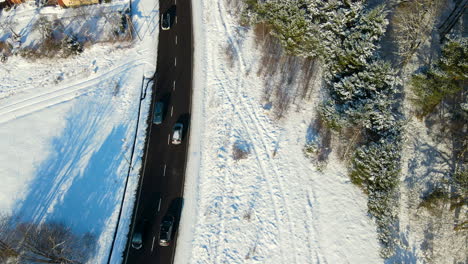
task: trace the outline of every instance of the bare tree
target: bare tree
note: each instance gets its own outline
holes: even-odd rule
[[[10,217],[4,216],[0,218],[0,260],[3,263],[45,263],[68,264],[78,264],[85,263],[93,251],[95,243],[95,238],[91,234],[77,235],[68,227],[62,223],[54,222],[47,222],[42,224],[28,223],[23,223],[15,224]]]
[[[392,20],[394,27],[394,37],[398,47],[398,54],[402,59],[402,64],[406,64],[420,46],[430,35],[442,6],[443,2],[442,0],[416,0],[412,1],[402,1],[396,8]]]

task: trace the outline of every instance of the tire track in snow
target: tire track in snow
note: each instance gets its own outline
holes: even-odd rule
[[[136,64],[137,60],[133,60],[133,61],[123,64],[108,71],[85,81],[81,81],[52,91],[47,91],[34,96],[29,97],[22,100],[7,104],[3,106],[0,106],[0,124],[22,116],[24,116],[43,109],[49,107],[68,101],[80,96],[88,93],[94,90],[94,86],[106,79],[121,73],[124,70],[128,70],[139,66],[145,63],[140,63]]]
[[[240,118],[243,126],[246,130],[250,141],[261,143],[259,148],[254,144],[252,144],[254,153],[258,164],[267,183],[269,190],[269,194],[273,203],[275,214],[278,224],[283,224],[288,225],[288,234],[294,234],[290,216],[289,205],[285,195],[284,188],[279,171],[275,163],[271,162],[271,158],[269,154],[268,146],[264,140],[264,136],[268,138],[268,133],[265,133],[266,129],[261,123],[260,119],[251,103],[246,104],[244,98],[240,93],[241,88],[245,86],[245,80],[238,78],[231,80],[232,87],[237,87],[236,92],[231,92],[221,86],[228,98],[236,113]],[[242,52],[234,38],[223,17],[221,14],[226,13],[223,4],[219,0],[218,5],[217,22],[221,24],[224,29],[236,52],[239,65],[238,72],[245,73],[245,63],[242,58]],[[284,231],[280,227],[279,233],[280,245],[291,245],[294,264],[297,263],[295,251],[296,248],[294,239],[287,239],[287,243],[282,242],[288,235],[283,236]],[[240,104],[235,104],[233,98],[239,98]],[[283,248],[280,246],[281,254],[281,258],[284,258]],[[288,223],[284,223],[284,220],[279,218],[284,215]],[[272,169],[274,173],[269,173],[268,168]],[[254,138],[252,134],[261,136]],[[222,71],[223,75],[228,76],[228,74]],[[266,159],[260,159],[261,154]],[[265,165],[265,160],[269,164]]]
[[[307,214],[307,218],[312,220],[312,226],[307,228],[309,234],[313,235],[314,239],[313,240],[309,239],[310,245],[314,245],[315,249],[313,249],[313,255],[317,263],[321,263],[328,264],[327,258],[323,256],[319,239],[320,227],[315,223],[320,223],[319,214],[313,214],[305,208]],[[319,204],[318,199],[314,191],[311,188],[307,190],[307,200],[309,208],[313,209],[313,203]],[[303,162],[303,161],[296,157],[294,160],[294,165],[298,167],[302,167],[303,171],[309,171],[311,174],[316,173],[316,170],[312,169]],[[317,213],[320,211],[316,208]],[[309,249],[312,250],[312,247]]]

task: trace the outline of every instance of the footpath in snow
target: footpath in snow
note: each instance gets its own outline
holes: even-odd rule
[[[313,137],[310,127],[314,116],[313,106],[319,96],[314,94],[312,101],[299,106],[280,121],[275,121],[269,102],[262,99],[265,88],[263,76],[256,74],[261,66],[261,54],[252,31],[241,27],[236,20],[235,1],[200,0],[193,2],[194,34],[195,44],[194,86],[191,138],[184,196],[185,203],[179,233],[175,263],[382,263],[374,225],[367,215],[366,198],[359,189],[350,183],[344,166],[331,153],[328,166],[321,172],[304,156],[302,149],[308,137]],[[234,159],[232,151],[237,147],[248,153],[245,158]]]

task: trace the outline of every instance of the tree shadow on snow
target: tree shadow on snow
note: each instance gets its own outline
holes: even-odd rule
[[[97,237],[101,235],[109,225],[109,220],[116,208],[120,203],[128,163],[123,155],[128,151],[123,141],[129,128],[123,125],[114,126],[108,124],[109,120],[108,116],[113,114],[113,108],[110,104],[96,103],[93,99],[79,106],[78,110],[71,113],[67,120],[67,124],[63,132],[51,142],[52,153],[49,158],[40,164],[27,196],[15,213],[21,221],[40,223],[51,221],[60,221],[77,233],[90,233]],[[104,126],[113,126],[106,131]],[[90,252],[91,256],[96,252]]]

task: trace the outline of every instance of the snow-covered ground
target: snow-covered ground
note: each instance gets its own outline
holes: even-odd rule
[[[282,121],[275,121],[269,102],[263,100],[264,83],[262,75],[257,75],[261,56],[252,32],[240,27],[228,1],[202,0],[193,2],[195,46],[194,94],[190,146],[184,197],[185,201],[175,263],[371,263],[382,263],[374,225],[367,215],[366,198],[359,189],[349,182],[344,165],[331,152],[328,166],[321,171],[303,156],[302,149],[308,137],[314,137],[309,128],[314,117],[314,108],[320,96],[317,88],[310,102],[298,105],[296,111],[291,111]],[[246,159],[233,160],[233,145],[239,145],[249,153]]]
[[[285,118],[276,121],[271,102],[265,99],[265,78],[276,78],[262,74],[261,48],[252,31],[239,26],[234,3],[227,0],[192,0],[193,9],[195,53],[193,106],[189,159],[184,195],[184,208],[179,233],[175,263],[381,263],[374,222],[367,215],[366,196],[349,181],[345,166],[332,150],[326,167],[319,168],[303,155],[303,144],[317,136],[312,124],[315,117],[315,108],[321,99],[320,83],[316,83],[310,100],[293,105]],[[14,215],[25,221],[62,221],[78,232],[91,232],[98,241],[97,251],[89,263],[106,263],[118,216],[134,140],[143,76],[150,77],[155,70],[159,13],[157,0],[133,1],[133,21],[139,37],[130,44],[105,42],[92,45],[77,57],[29,60],[14,55],[0,66],[0,212]],[[394,263],[423,263],[423,255],[419,248],[436,223],[427,213],[417,211],[418,192],[414,192],[413,182],[421,189],[428,179],[422,178],[430,168],[426,145],[443,152],[445,147],[432,140],[419,121],[412,120],[408,127],[418,132],[408,139],[404,154],[403,174],[411,174],[413,178],[402,178],[401,230],[407,251],[398,253]],[[83,27],[72,18],[80,15],[90,19],[87,24],[95,28],[88,36],[99,37],[106,22],[101,19],[105,11],[85,16],[82,11],[94,8],[66,9],[47,7],[38,12],[28,4],[0,14],[0,23],[11,23],[24,38],[25,45],[33,45],[39,36],[31,34],[33,22],[41,15],[61,18],[77,27]],[[111,263],[120,263],[133,205],[144,140],[145,123],[151,94],[149,90],[141,104],[140,120],[125,201]],[[433,237],[431,246],[438,245],[433,254],[438,261],[452,261],[443,254],[449,250],[455,255],[465,251],[459,237]],[[128,2],[120,0],[102,6],[110,10],[124,8]],[[233,156],[234,145],[247,152],[247,157],[235,160]],[[415,225],[418,217],[430,219],[423,225]],[[9,33],[2,27],[0,41]],[[300,85],[300,80],[292,80],[291,86]],[[452,226],[440,224],[441,229]]]
[[[47,59],[27,60],[19,56],[13,56],[0,65],[0,178],[0,212],[18,217],[22,221],[61,221],[78,233],[90,232],[98,241],[95,257],[88,263],[106,263],[114,233],[129,168],[135,136],[136,142],[123,212],[112,263],[119,263],[125,241],[133,205],[133,195],[137,185],[151,92],[145,93],[142,89],[143,77],[151,77],[155,71],[159,20],[158,1],[154,0],[133,1],[133,22],[139,38],[132,42],[98,43],[86,48],[83,53],[75,57]],[[13,29],[21,34],[24,46],[38,39],[31,27],[40,15],[61,19],[65,25],[94,28],[92,35],[106,34],[98,29],[105,29],[106,22],[99,16],[84,15],[86,23],[71,25],[78,20],[67,18],[71,12],[78,13],[80,9],[64,9],[57,7],[46,7],[39,11],[29,3],[0,14],[0,22],[9,25],[13,25]],[[86,7],[82,10],[122,10],[128,6],[129,1],[114,1],[99,7]],[[1,39],[9,34],[8,29],[2,28]],[[137,135],[135,131],[138,120],[140,120]],[[138,117],[141,100],[141,111]]]

